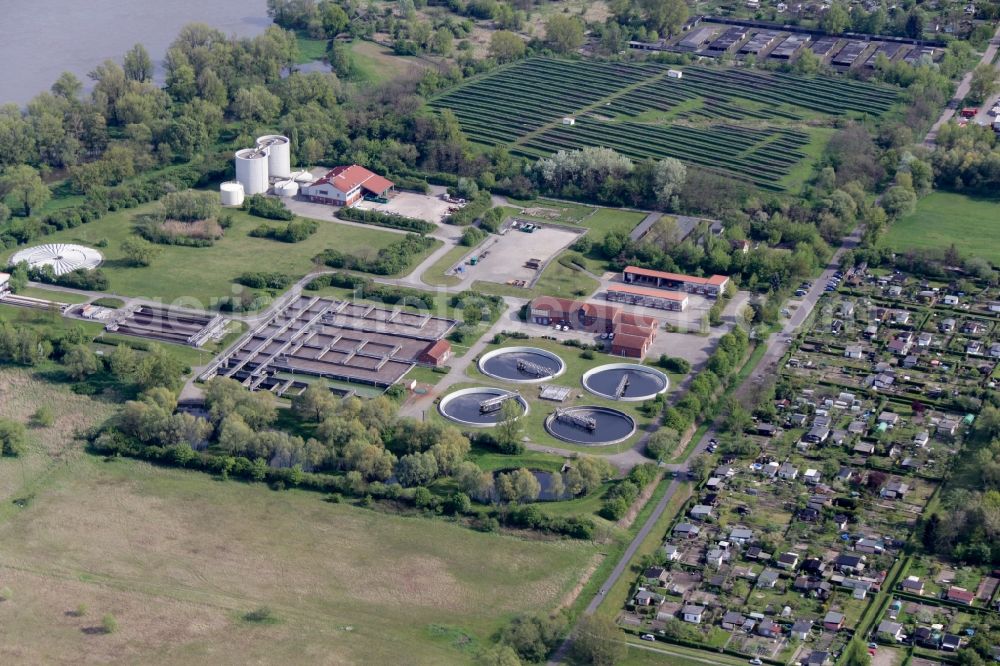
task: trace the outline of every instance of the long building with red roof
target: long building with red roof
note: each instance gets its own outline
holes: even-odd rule
[[[625,283],[640,286],[650,286],[660,289],[700,294],[710,297],[718,297],[729,283],[729,277],[721,275],[713,275],[709,277],[700,277],[654,270],[632,266],[627,266],[623,272],[623,279]]]
[[[626,284],[614,284],[607,289],[606,297],[609,301],[673,311],[684,311],[688,305],[688,294],[645,287],[638,287]]]
[[[382,197],[387,195],[394,188],[394,183],[383,177],[361,166],[356,164],[348,166],[338,166],[314,182],[302,188],[302,194],[312,202],[341,206],[350,206],[359,201],[367,194]]]

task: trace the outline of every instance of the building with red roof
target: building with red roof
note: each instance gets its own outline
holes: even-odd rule
[[[611,352],[614,355],[640,359],[644,358],[655,337],[659,324],[655,318],[635,313],[624,313],[615,306],[590,303],[555,297],[542,296],[535,299],[529,305],[528,321],[545,326],[560,324],[567,324],[574,329],[588,331],[594,333],[614,333]]]
[[[449,342],[444,339],[439,339],[431,344],[418,355],[418,363],[435,367],[443,367],[453,355],[453,351]]]
[[[729,277],[721,275],[714,275],[706,278],[666,272],[632,266],[627,266],[623,272],[623,281],[628,284],[653,286],[658,289],[700,294],[713,298],[719,296],[729,283]]]
[[[348,166],[338,166],[316,181],[302,188],[302,194],[312,202],[341,206],[351,206],[367,195],[385,197],[393,188],[395,183],[361,166],[355,164]]]

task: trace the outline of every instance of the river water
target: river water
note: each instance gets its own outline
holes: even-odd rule
[[[23,104],[39,93],[48,89],[63,71],[71,71],[87,84],[86,74],[108,57],[120,62],[124,53],[136,43],[143,43],[158,64],[181,28],[189,22],[203,22],[228,34],[251,36],[263,32],[270,23],[266,13],[266,0],[7,0],[0,3],[0,104],[12,102]]]

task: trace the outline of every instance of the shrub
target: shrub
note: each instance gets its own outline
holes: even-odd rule
[[[293,282],[294,278],[284,274],[272,272],[250,272],[244,273],[237,277],[235,281],[239,284],[256,289],[271,289],[282,290],[286,288]]]
[[[115,633],[118,629],[118,623],[114,615],[109,612],[102,617],[102,629],[105,634],[110,634]]]
[[[473,247],[479,244],[488,235],[483,230],[473,226],[469,226],[464,230],[460,240],[461,245],[469,247]]]
[[[658,365],[669,372],[680,374],[686,374],[690,372],[691,367],[689,362],[685,359],[678,357],[670,357],[665,354],[659,356]]]
[[[296,243],[306,239],[317,231],[319,226],[315,220],[297,219],[282,227],[265,224],[259,226],[249,232],[251,237],[266,238],[288,243]]]
[[[470,225],[486,213],[492,206],[492,199],[488,191],[482,190],[472,201],[445,218],[446,223],[458,226],[465,226]]]
[[[353,221],[371,225],[407,230],[422,234],[430,233],[436,228],[434,224],[418,218],[413,218],[391,213],[385,213],[375,210],[365,210],[352,207],[343,207],[337,213],[337,217],[344,220]]]
[[[166,218],[180,221],[189,222],[215,217],[220,207],[218,196],[213,192],[202,192],[191,190],[185,190],[166,194],[161,201]]]
[[[433,246],[436,241],[432,238],[409,233],[405,238],[395,242],[379,250],[375,258],[366,258],[332,249],[328,249],[316,257],[318,261],[334,268],[341,268],[380,275],[390,275],[401,272],[407,268],[413,256]]]
[[[280,199],[259,194],[254,194],[245,198],[241,209],[246,211],[251,215],[268,219],[277,220],[288,221],[292,220],[294,216]]]
[[[34,427],[41,427],[39,428],[49,427],[53,425],[55,418],[54,414],[51,408],[47,406],[40,406],[30,418],[30,424]]]
[[[270,624],[277,622],[277,618],[272,609],[267,606],[262,606],[245,613],[243,616],[244,621],[251,623]]]

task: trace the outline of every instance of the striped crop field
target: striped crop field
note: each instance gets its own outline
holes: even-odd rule
[[[610,63],[532,58],[467,82],[431,100],[432,108],[452,110],[470,139],[482,145],[508,145],[514,154],[533,157],[589,146],[605,146],[637,159],[673,157],[694,165],[738,177],[768,190],[783,190],[782,179],[801,161],[809,158],[805,149],[813,137],[806,125],[840,116],[880,116],[900,100],[897,89],[833,76],[809,76],[718,67],[685,66],[681,80],[667,77],[668,65],[648,63]],[[574,117],[575,125],[562,125],[563,117]]]

